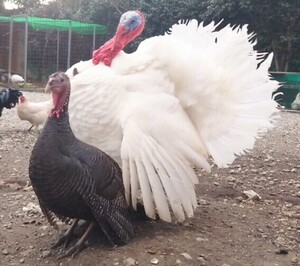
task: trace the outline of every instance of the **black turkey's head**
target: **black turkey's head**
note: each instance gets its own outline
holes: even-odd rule
[[[46,88],[46,90],[51,90],[52,94],[54,108],[50,111],[50,116],[55,116],[59,118],[61,113],[65,111],[67,111],[69,98],[70,94],[70,82],[68,76],[63,72],[57,72],[50,75]]]

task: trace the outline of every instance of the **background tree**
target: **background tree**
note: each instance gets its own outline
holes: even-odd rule
[[[0,11],[1,13],[4,12],[5,8],[4,7],[4,1],[2,0],[0,0]]]
[[[300,50],[299,52],[300,28],[298,25],[300,21],[300,0],[279,0],[275,1],[261,0],[228,0],[224,2],[223,0],[206,0],[207,9],[204,15],[204,19],[209,20],[217,19],[218,20],[224,18],[224,22],[236,24],[249,24],[249,29],[257,33],[258,44],[257,48],[264,51],[273,51],[275,55],[274,60],[274,68],[278,71],[287,71],[290,69],[296,69],[300,70]]]
[[[10,0],[9,2],[16,4],[19,8],[19,12],[25,12],[27,14],[32,15],[30,14],[35,13],[35,9],[36,11],[41,5],[41,1],[39,0]]]
[[[97,23],[106,25],[108,29],[107,39],[113,35],[119,20],[121,14],[127,10],[138,9],[142,10],[146,14],[147,20],[147,25],[145,30],[141,37],[127,49],[130,50],[135,49],[136,45],[144,38],[164,33],[169,27],[180,19],[188,19],[195,18],[201,21],[208,23],[213,20],[218,21],[223,20],[222,25],[230,23],[238,25],[249,24],[249,30],[257,33],[256,37],[258,41],[257,49],[268,52],[272,51],[275,53],[274,62],[274,69],[278,71],[300,71],[300,30],[300,0],[278,0],[274,1],[264,0],[167,0],[87,0],[56,0],[45,6],[38,0],[10,0],[20,7],[18,12],[22,13],[26,12],[31,15],[42,16],[54,18],[70,19],[85,22]]]

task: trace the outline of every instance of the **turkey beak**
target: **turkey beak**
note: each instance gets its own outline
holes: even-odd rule
[[[51,91],[50,88],[49,84],[47,82],[47,84],[44,91],[46,92],[44,93],[49,93]]]
[[[46,93],[51,92],[51,88],[52,88],[54,84],[52,83],[54,83],[54,79],[52,78],[50,78],[45,88],[45,91]]]
[[[61,93],[63,84],[61,83],[60,79],[58,79],[55,77],[51,78],[50,78],[45,89],[46,92],[50,91],[53,92],[57,93]]]

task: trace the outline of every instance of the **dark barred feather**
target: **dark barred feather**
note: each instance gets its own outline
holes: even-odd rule
[[[45,208],[43,204],[39,201],[40,206],[42,211],[44,215],[47,219],[50,225],[57,230],[59,230],[59,228],[57,224],[58,219],[66,224],[70,224],[71,220],[70,218],[59,215],[57,215],[49,210],[50,209]]]

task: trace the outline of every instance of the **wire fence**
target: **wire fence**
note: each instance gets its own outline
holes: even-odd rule
[[[26,82],[35,83],[45,82],[50,74],[56,71],[64,71],[73,64],[81,60],[91,59],[92,51],[104,42],[103,35],[107,29],[102,25],[81,23],[67,20],[55,20],[42,18],[23,16],[17,17],[0,17],[0,73],[17,74],[23,76]]]

